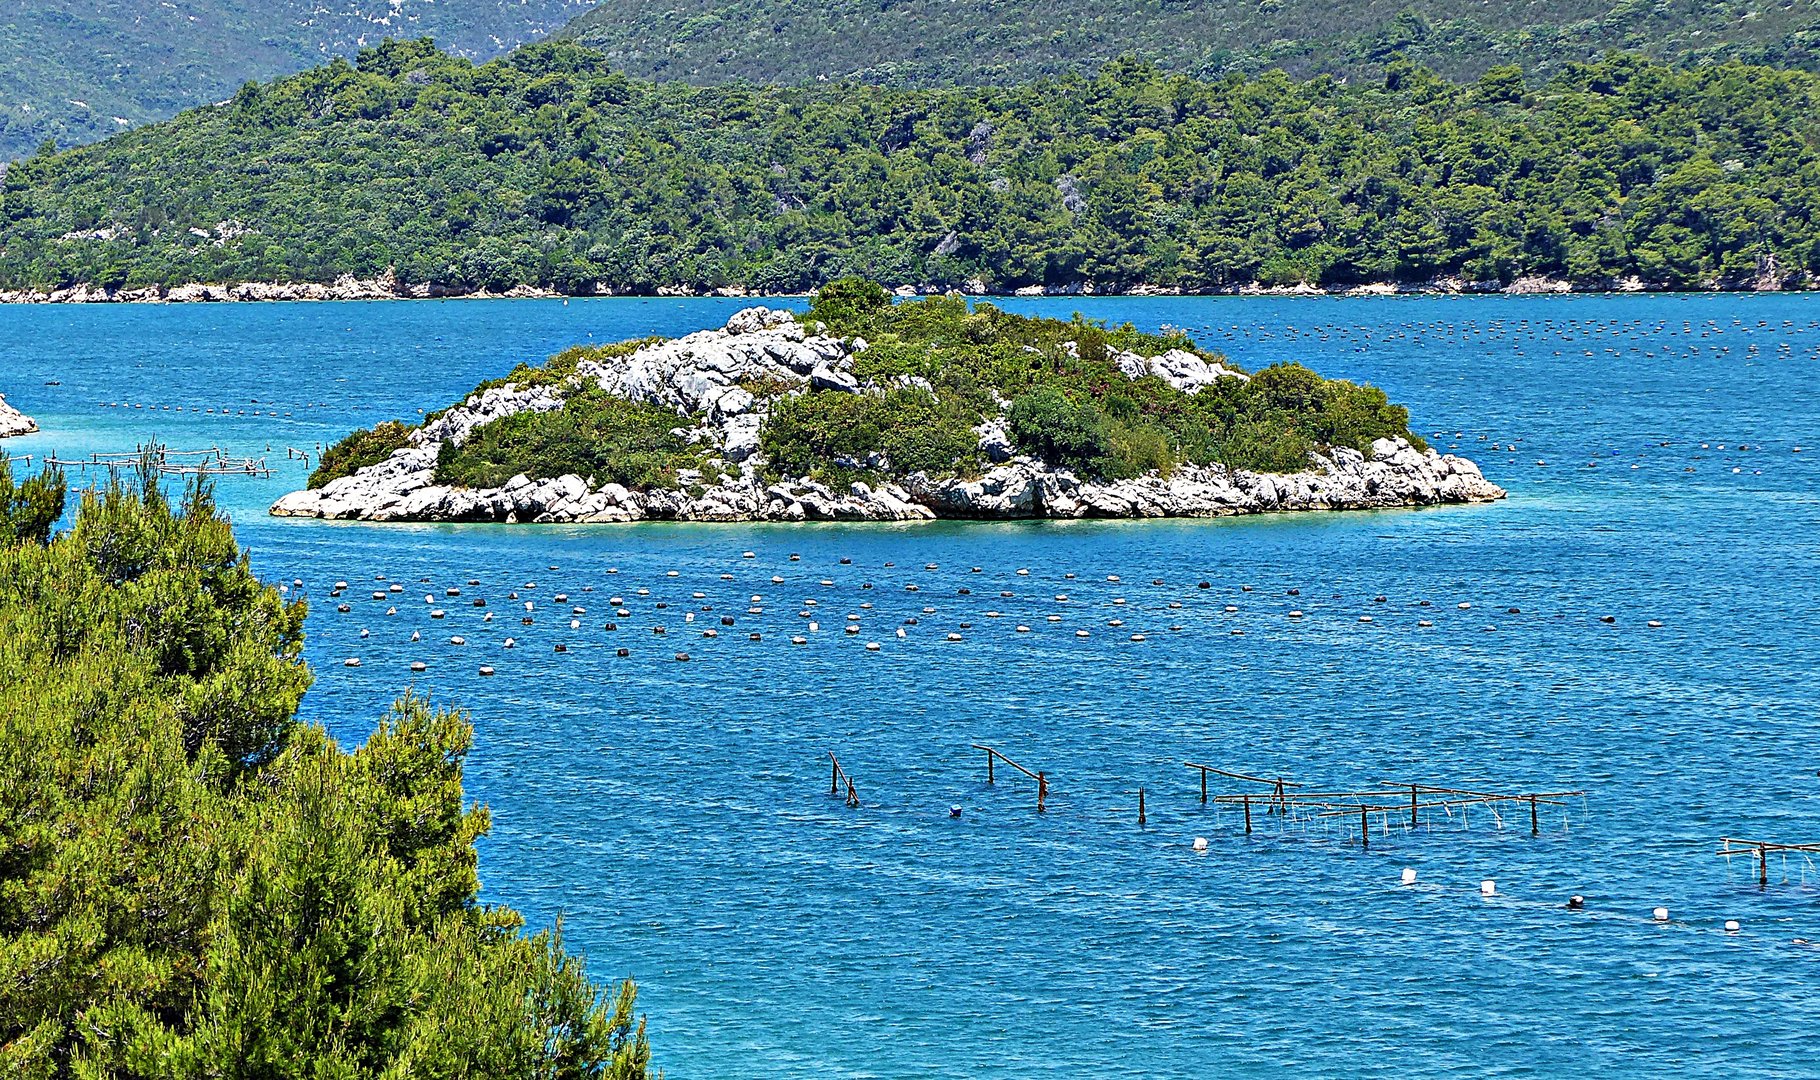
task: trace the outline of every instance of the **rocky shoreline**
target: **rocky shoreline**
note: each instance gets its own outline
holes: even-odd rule
[[[1128,480],[1098,481],[1014,453],[1002,416],[975,429],[987,468],[979,478],[931,478],[919,472],[875,484],[856,482],[838,489],[809,478],[767,480],[759,447],[765,407],[741,386],[770,381],[858,394],[880,390],[854,376],[854,357],[866,344],[812,335],[787,312],[752,307],[735,314],[726,327],[648,346],[604,364],[584,360],[575,377],[621,397],[676,409],[681,433],[708,453],[718,475],[685,469],[677,488],[635,492],[613,483],[593,485],[578,475],[533,479],[520,474],[496,489],[457,488],[433,482],[439,448],[445,440],[459,444],[481,424],[518,412],[560,409],[562,398],[552,386],[508,384],[477,392],[411,434],[409,444],[382,461],[316,489],[289,493],[271,507],[273,516],[392,522],[590,523],[653,520],[716,521],[907,521],[954,517],[971,519],[1209,517],[1268,512],[1367,509],[1492,501],[1505,496],[1467,459],[1416,448],[1403,439],[1378,439],[1368,455],[1343,446],[1311,457],[1307,471],[1291,474],[1265,474],[1192,464]],[[1127,377],[1156,375],[1189,393],[1220,378],[1246,378],[1184,350],[1151,357],[1123,354],[1117,360]],[[859,469],[876,462],[840,462]]]
[[[0,290],[0,304],[272,302],[431,299],[541,299],[628,296],[754,298],[779,295],[730,286],[704,291],[687,286],[661,286],[649,291],[626,291],[599,284],[584,291],[565,292],[522,284],[501,292],[402,282],[390,274],[366,280],[345,275],[330,283],[299,282],[189,283],[181,285],[110,289],[88,283],[51,290]],[[1185,290],[1179,287],[1142,284],[1103,288],[1088,282],[1059,286],[1028,286],[1002,290],[982,281],[970,281],[960,290],[964,295],[989,297],[1082,296],[1308,296],[1351,297],[1441,295],[1529,295],[1641,293],[1658,291],[1636,277],[1583,285],[1555,278],[1524,277],[1508,283],[1455,278],[1324,287],[1311,285],[1267,286],[1252,283],[1211,290]],[[1765,278],[1701,291],[1717,293],[1799,292],[1820,289],[1820,280]],[[925,284],[896,286],[895,294],[906,297],[938,294],[946,290]]]
[[[0,395],[0,438],[36,433],[39,429],[35,420],[6,403],[4,395]]]

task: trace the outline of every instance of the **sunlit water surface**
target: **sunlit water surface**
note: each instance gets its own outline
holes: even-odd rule
[[[409,685],[471,711],[477,734],[467,784],[496,822],[482,853],[485,899],[517,905],[537,927],[557,920],[599,978],[636,977],[658,1059],[671,1077],[1265,1075],[1287,1067],[1324,1075],[1815,1074],[1820,964],[1820,875],[1806,862],[1774,860],[1770,888],[1714,854],[1721,836],[1820,841],[1816,489],[1820,489],[1820,297],[1042,300],[1005,307],[1180,327],[1251,368],[1286,359],[1385,387],[1435,444],[1475,458],[1511,498],[1475,508],[1182,522],[877,526],[386,527],[271,520],[263,508],[306,474],[285,452],[450,401],[475,383],[570,344],[716,326],[734,301],[633,300],[0,309],[0,390],[46,429],[7,445],[13,455],[124,450],[145,439],[268,457],[276,477],[222,481],[219,492],[262,574],[307,588],[313,687],[304,714],[353,744]],[[1188,761],[1341,788],[1400,781],[1503,791],[1587,790],[1530,828],[1526,809],[1436,813],[1416,832],[1380,815],[1367,853],[1350,818],[1285,824],[1203,807]],[[991,788],[979,742],[1051,777],[1048,813],[1036,814],[1033,784],[1001,765]],[[830,750],[857,780],[859,809],[828,796]],[[354,610],[338,615],[326,592],[340,578]]]

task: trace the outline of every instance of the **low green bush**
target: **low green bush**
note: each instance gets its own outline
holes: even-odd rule
[[[690,445],[672,432],[684,422],[674,412],[658,406],[633,403],[595,388],[568,396],[561,409],[545,412],[521,412],[476,427],[461,446],[442,443],[434,473],[435,483],[476,488],[498,487],[519,473],[542,479],[573,473],[595,484],[614,482],[637,490],[676,486],[676,470],[694,465],[697,457]]]
[[[384,461],[395,451],[407,445],[409,435],[413,429],[398,420],[380,422],[374,428],[355,431],[326,450],[308,480],[307,487],[315,490],[336,479],[351,475],[360,469]]]

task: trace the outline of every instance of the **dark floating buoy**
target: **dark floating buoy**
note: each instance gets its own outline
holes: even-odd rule
[[[678,661],[688,661],[690,658],[689,654],[685,652],[677,652],[674,658]]]
[[[963,808],[958,805],[950,807],[950,817],[956,819],[961,818],[963,813]]]
[[[629,649],[621,647],[616,650],[616,656],[623,658],[629,656]]]
[[[1205,590],[1211,588],[1211,582],[1203,580],[1199,582],[1197,588]]]
[[[488,665],[481,665],[478,670],[479,675],[489,677],[495,674],[494,669]]]
[[[1614,616],[1608,615],[1600,617],[1599,622],[1607,624],[1614,624],[1616,620]]]
[[[1574,894],[1568,900],[1566,906],[1569,910],[1582,910],[1586,901],[1582,895]]]
[[[554,651],[558,653],[566,653],[568,650],[568,645],[561,643],[554,644]]]

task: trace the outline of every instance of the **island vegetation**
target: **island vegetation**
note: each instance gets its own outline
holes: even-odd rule
[[[1327,287],[1448,280],[1491,288],[1536,278],[1592,289],[1625,284],[1664,289],[1806,286],[1820,274],[1820,76],[1736,62],[1681,69],[1625,54],[1573,65],[1534,85],[1509,66],[1462,86],[1399,57],[1371,84],[1267,74],[1202,79],[1118,61],[1093,74],[998,88],[909,89],[854,85],[693,87],[633,80],[578,45],[538,43],[480,67],[421,42],[391,42],[289,79],[246,86],[230,101],[77,150],[39,156],[8,169],[0,193],[0,287],[125,289],[190,282],[319,282],[388,276],[435,294],[534,286],[565,293],[741,290],[793,294],[851,274],[927,290]]]
[[[488,831],[487,810],[465,803],[461,778],[472,729],[465,718],[410,695],[400,700],[361,747],[345,751],[320,727],[297,722],[296,708],[312,676],[299,658],[306,604],[255,578],[204,483],[173,504],[150,475],[85,493],[67,531],[53,533],[66,499],[62,477],[50,472],[15,483],[10,463],[0,456],[0,816],[0,1073],[19,1078],[132,1077],[526,1076],[628,1080],[646,1075],[650,1052],[629,981],[602,994],[553,930],[527,936],[516,911],[478,902],[475,842]]]
[[[805,477],[839,485],[923,474],[931,479],[977,476],[989,465],[979,428],[1003,422],[1013,451],[1099,481],[1128,479],[1190,463],[1283,474],[1306,470],[1312,453],[1340,446],[1367,453],[1378,438],[1401,438],[1423,449],[1403,407],[1391,404],[1381,389],[1323,377],[1296,363],[1277,364],[1251,375],[1178,333],[1154,334],[1077,317],[1070,320],[1021,316],[953,294],[897,303],[877,282],[848,278],[819,290],[801,321],[808,329],[852,343],[852,385],[818,386],[805,381],[748,379],[741,383],[764,416],[760,437],[764,475],[771,480]],[[612,482],[637,491],[677,487],[681,476],[713,481],[731,470],[715,440],[687,437],[699,419],[651,402],[627,400],[576,374],[579,363],[605,364],[627,355],[644,341],[567,350],[540,368],[527,367],[480,387],[544,385],[560,389],[561,407],[518,411],[478,425],[464,439],[439,442],[433,481],[457,487],[498,488],[519,473],[534,479],[576,474],[593,486]],[[392,421],[350,434],[325,453],[308,486],[318,489],[409,443],[411,427]],[[1173,353],[1223,375],[1186,389],[1135,365]]]

